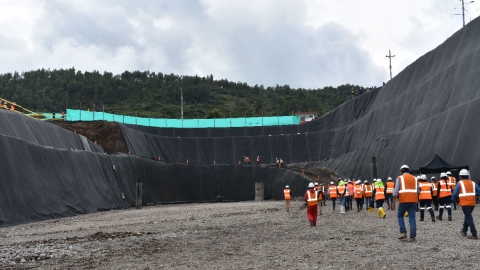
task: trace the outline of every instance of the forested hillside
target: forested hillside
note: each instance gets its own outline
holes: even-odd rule
[[[351,98],[352,85],[347,84],[337,87],[325,87],[321,89],[293,89],[286,85],[282,86],[266,87],[259,85],[251,86],[246,83],[229,81],[225,79],[217,80],[211,75],[206,77],[171,75],[146,71],[125,72],[117,76],[108,72],[81,72],[72,68],[65,70],[47,70],[43,69],[19,73],[12,73],[0,74],[0,96],[34,111],[41,112],[64,111],[68,100],[68,108],[79,109],[81,104],[83,110],[89,109],[99,111],[104,107],[106,112],[118,114],[134,115],[137,110],[138,116],[149,117],[159,117],[180,118],[180,89],[183,89],[185,118],[197,118],[230,117],[242,117],[261,116],[263,111],[265,116],[281,115],[291,115],[292,111],[318,111],[323,114]],[[361,89],[358,85],[352,89]]]

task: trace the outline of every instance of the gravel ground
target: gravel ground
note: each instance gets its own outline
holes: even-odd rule
[[[0,229],[0,269],[32,268],[45,269],[263,269],[365,269],[429,269],[436,268],[449,269],[480,269],[478,250],[480,242],[461,237],[459,231],[463,222],[462,210],[453,211],[453,221],[417,222],[417,241],[412,243],[398,240],[399,234],[395,211],[387,211],[386,219],[378,219],[375,212],[349,212],[344,215],[332,212],[331,203],[327,203],[316,227],[310,227],[304,210],[298,218],[292,219],[291,215],[303,202],[293,200],[291,213],[287,213],[282,200],[281,201],[251,202],[204,204],[160,205],[145,207],[140,210],[130,209],[105,212],[55,220],[38,222]],[[475,223],[480,225],[478,210],[474,214]]]

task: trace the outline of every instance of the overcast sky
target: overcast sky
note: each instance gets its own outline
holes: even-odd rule
[[[83,71],[107,71],[119,74],[126,70],[135,70],[203,76],[213,74],[215,79],[225,78],[229,80],[269,86],[288,84],[292,87],[313,88],[351,83],[365,86],[378,85],[389,79],[388,60],[387,56],[389,48],[395,56],[392,63],[394,76],[422,55],[433,49],[462,27],[462,17],[450,14],[461,13],[461,0],[362,0],[337,0],[333,1],[293,0],[172,0],[131,1],[87,0],[76,1],[0,0],[0,73],[35,70],[41,68],[51,69],[72,68]],[[476,18],[480,13],[480,1],[467,4],[466,21]]]

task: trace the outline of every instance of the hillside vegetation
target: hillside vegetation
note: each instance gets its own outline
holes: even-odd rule
[[[183,90],[184,102],[184,118],[238,117],[262,116],[262,111],[265,116],[290,115],[297,111],[319,111],[320,115],[325,113],[351,98],[351,90],[361,88],[347,84],[336,87],[326,87],[319,89],[293,89],[287,85],[270,87],[266,87],[257,85],[251,86],[243,82],[232,82],[225,79],[217,80],[211,75],[205,77],[191,76],[170,75],[146,71],[125,72],[118,75],[107,72],[101,73],[97,71],[89,72],[83,72],[72,69],[49,70],[43,69],[32,71],[0,74],[0,96],[34,111],[42,112],[63,111],[67,105],[69,109],[79,109],[81,104],[83,110],[89,109],[99,111],[104,107],[106,112],[118,114],[134,115],[137,110],[138,116],[149,117],[157,117],[180,118],[180,91]]]

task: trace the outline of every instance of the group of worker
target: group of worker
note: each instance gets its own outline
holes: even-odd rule
[[[282,168],[283,167],[283,163],[284,163],[283,159],[279,158],[281,159],[276,158],[276,165],[278,168]]]
[[[419,203],[420,221],[424,221],[426,209],[429,213],[433,223],[436,219],[441,220],[445,209],[447,210],[448,220],[452,221],[451,201],[456,208],[456,199],[459,198],[459,204],[462,208],[464,215],[464,222],[461,232],[461,236],[467,236],[468,227],[472,233],[467,238],[478,239],[472,216],[476,201],[476,195],[480,194],[480,188],[475,182],[471,181],[469,170],[462,169],[459,174],[461,180],[457,183],[451,172],[441,173],[439,182],[432,176],[432,183],[428,183],[425,174],[416,177],[410,174],[408,165],[403,165],[400,170],[401,175],[397,177],[395,184],[390,176],[385,186],[381,179],[375,179],[371,185],[367,180],[363,183],[359,180],[355,181],[339,179],[337,186],[332,181],[329,187],[325,188],[322,183],[310,183],[303,199],[307,204],[307,215],[311,226],[316,226],[318,214],[322,215],[322,205],[326,205],[326,196],[330,196],[334,213],[337,197],[340,201],[341,215],[353,209],[353,199],[355,199],[358,213],[367,207],[370,212],[374,212],[375,204],[378,211],[377,218],[385,218],[386,214],[383,205],[387,200],[388,209],[395,210],[397,197],[399,201],[397,216],[400,229],[400,239],[407,239],[407,232],[404,221],[404,217],[409,217],[410,233],[410,241],[415,241],[416,235],[416,214]],[[287,212],[289,209],[291,196],[289,186],[286,186],[284,192],[287,205]],[[439,212],[435,218],[432,202],[438,206]]]
[[[3,104],[0,100],[0,107],[4,109],[8,109],[7,110],[9,109],[6,101],[3,102]],[[16,104],[15,102],[11,105],[10,110],[16,110]]]

